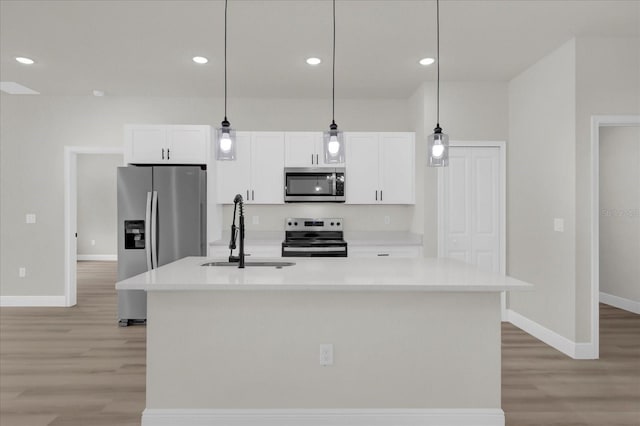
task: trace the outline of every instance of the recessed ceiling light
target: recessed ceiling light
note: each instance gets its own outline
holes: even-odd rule
[[[31,59],[26,57],[17,57],[15,58],[19,63],[29,65],[34,64],[34,60]]]
[[[306,59],[306,63],[310,65],[318,65],[322,62],[321,59],[313,57],[309,57],[311,58]]]
[[[198,64],[204,64],[208,63],[208,59],[205,57],[200,56],[196,56],[192,58],[193,61]]]
[[[433,64],[435,61],[435,59],[428,57],[420,60],[419,63],[424,66],[427,66]]]

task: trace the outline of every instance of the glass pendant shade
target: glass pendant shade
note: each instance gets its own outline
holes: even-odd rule
[[[325,164],[345,163],[345,152],[344,133],[337,130],[337,125],[332,124],[329,131],[323,133],[323,147]]]
[[[431,167],[443,167],[448,166],[449,160],[449,136],[441,132],[443,131],[439,126],[434,129],[434,133],[428,136],[427,147],[428,165]]]
[[[236,160],[236,136],[235,131],[228,124],[227,126],[223,125],[221,128],[217,129],[216,148],[216,159],[221,161],[230,160]]]

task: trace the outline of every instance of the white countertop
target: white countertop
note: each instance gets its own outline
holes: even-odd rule
[[[344,231],[344,240],[350,245],[357,246],[422,246],[422,235],[408,232],[396,231]],[[284,239],[284,231],[250,231],[246,233],[245,241],[245,245],[250,246],[269,245],[280,246]],[[210,242],[208,246],[228,246],[230,237],[230,231],[224,231],[222,234],[222,239]]]
[[[532,285],[513,278],[479,270],[474,266],[450,259],[422,258],[415,259],[395,258],[287,258],[283,260],[297,263],[293,266],[278,269],[271,267],[248,267],[242,270],[234,266],[199,266],[204,263],[224,259],[214,259],[203,257],[188,257],[116,283],[117,290],[176,291],[282,290],[293,291],[303,290],[320,291],[397,291],[478,292],[533,289]],[[280,262],[284,259],[273,259]]]

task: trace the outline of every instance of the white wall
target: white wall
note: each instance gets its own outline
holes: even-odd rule
[[[576,106],[576,279],[576,333],[578,342],[590,341],[591,327],[591,221],[592,217],[591,200],[591,116],[596,115],[640,115],[640,38],[578,38],[576,44]]]
[[[640,127],[603,127],[600,131],[600,254],[600,292],[630,300],[640,304],[640,230]]]
[[[504,141],[508,139],[508,88],[506,82],[441,82],[440,97],[440,124],[444,132],[448,134],[451,141]],[[423,93],[422,115],[423,120],[414,117],[414,123],[425,125],[418,132],[416,140],[417,150],[417,161],[416,176],[420,179],[417,183],[416,190],[422,193],[422,197],[416,196],[416,212],[423,211],[424,235],[423,239],[424,253],[426,257],[437,257],[437,169],[426,167],[426,137],[433,132],[436,122],[436,85],[432,82],[424,84],[411,100]]]
[[[574,188],[575,184],[575,41],[571,40],[509,82],[509,135],[507,163],[507,274],[535,285],[534,291],[510,294],[509,308],[571,340],[575,339],[575,278],[574,274],[575,250]],[[553,232],[554,217],[565,220],[565,232]]]
[[[64,224],[63,149],[64,145],[87,146],[121,146],[123,142],[123,124],[128,123],[206,124],[218,126],[222,118],[223,100],[210,98],[119,98],[24,96],[1,94],[0,99],[0,146],[2,154],[0,161],[0,187],[2,198],[0,209],[0,294],[4,296],[19,295],[62,295],[64,291]],[[229,118],[235,128],[251,130],[324,130],[330,122],[331,99],[231,99],[229,103]],[[336,104],[336,119],[342,130],[412,131],[406,100],[354,99],[345,100],[337,99]],[[25,213],[37,213],[38,223],[31,225],[25,224]],[[18,279],[18,269],[21,265],[27,267],[27,277]]]
[[[77,245],[77,254],[82,255],[117,255],[117,229],[116,225],[117,217],[116,194],[117,189],[116,180],[116,171],[118,167],[123,165],[123,155],[117,154],[80,154],[77,159],[77,228],[78,232]],[[92,240],[96,243],[91,245]]]

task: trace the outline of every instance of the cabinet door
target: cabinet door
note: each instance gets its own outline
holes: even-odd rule
[[[217,191],[218,202],[222,204],[232,204],[236,194],[240,194],[246,199],[250,191],[251,163],[251,132],[238,132],[236,135],[236,160],[232,161],[216,161],[217,171]]]
[[[176,164],[207,164],[207,148],[210,137],[210,130],[209,126],[195,125],[178,125],[167,127],[168,148],[170,151],[168,154],[168,162]]]
[[[415,204],[415,145],[413,133],[380,133],[380,199],[383,204]]]
[[[284,204],[284,159],[285,153],[283,132],[253,132],[251,136],[251,178],[252,184],[250,194],[252,203],[267,204]]]
[[[126,164],[154,164],[166,162],[167,137],[166,126],[160,125],[133,125],[129,126],[125,126],[125,155],[128,157],[124,159]]]
[[[322,146],[322,132],[285,132],[285,167],[313,167],[318,165],[318,161],[324,162],[316,149]]]
[[[379,192],[380,190],[378,178],[379,170],[379,138],[377,133],[345,133],[346,145],[346,204],[374,204],[379,203]]]

